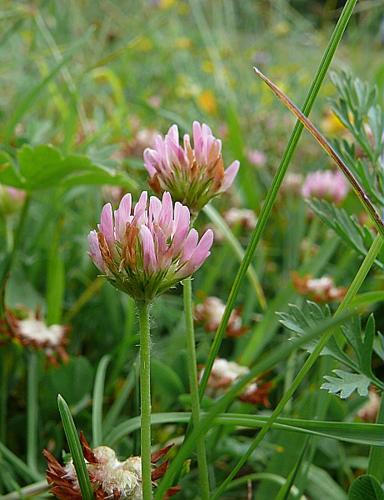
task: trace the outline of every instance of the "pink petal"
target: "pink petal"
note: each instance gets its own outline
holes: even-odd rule
[[[140,228],[140,236],[142,244],[143,253],[144,267],[146,271],[151,272],[155,270],[157,266],[157,261],[156,257],[153,237],[150,231],[147,226],[142,225]]]
[[[120,202],[119,207],[115,212],[115,237],[121,242],[124,236],[126,228],[126,224],[131,220],[132,197],[130,193],[124,195]]]
[[[162,199],[162,206],[160,215],[159,220],[159,224],[162,228],[167,237],[171,236],[173,217],[173,204],[171,196],[169,192],[164,192]]]
[[[148,196],[146,191],[143,191],[140,196],[139,200],[136,205],[134,209],[134,217],[136,221],[137,224],[146,223],[146,218],[145,214],[147,206],[147,202]]]
[[[184,242],[183,246],[182,259],[184,261],[189,261],[189,260],[196,248],[198,241],[198,233],[195,228],[192,228]]]
[[[153,196],[150,197],[149,210],[149,221],[153,222],[158,223],[162,207],[162,203],[161,202],[157,197]]]
[[[147,147],[144,151],[143,155],[144,161],[144,165],[150,176],[151,178],[155,175],[157,171],[156,167],[155,154],[154,156],[155,151]]]
[[[176,124],[175,124],[170,127],[166,136],[166,141],[167,139],[177,144],[179,144],[179,133],[178,128]]]
[[[197,270],[202,264],[210,254],[210,249],[213,243],[213,230],[208,229],[204,234],[190,258],[189,263],[192,268],[193,268],[193,272]]]
[[[104,263],[100,250],[98,240],[97,232],[94,230],[89,233],[88,237],[89,255],[96,266],[100,271],[104,272]]]
[[[190,213],[188,207],[185,206],[178,202],[176,202],[174,212],[174,220],[172,248],[174,253],[178,253],[182,245],[182,244],[188,233],[190,222]]]
[[[225,170],[223,182],[220,190],[222,191],[222,192],[227,190],[232,184],[233,183],[239,169],[240,165],[239,161],[236,160]]]
[[[104,204],[101,214],[101,218],[100,223],[98,227],[100,231],[104,236],[110,248],[113,248],[114,242],[114,227],[113,220],[112,207],[110,203]]]

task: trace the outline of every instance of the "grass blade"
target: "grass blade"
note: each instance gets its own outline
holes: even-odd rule
[[[94,496],[82,450],[81,444],[78,435],[71,413],[67,404],[60,394],[58,396],[57,401],[60,414],[71,455],[72,457],[83,499],[88,500],[92,500]]]
[[[92,418],[93,442],[93,447],[101,446],[103,438],[102,417],[102,410],[104,393],[104,389],[106,370],[110,359],[110,355],[106,355],[101,358],[96,373],[95,382],[93,395]]]

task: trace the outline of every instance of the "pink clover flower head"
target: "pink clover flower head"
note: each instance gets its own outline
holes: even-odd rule
[[[127,194],[123,197],[117,210],[113,212],[111,204],[104,205],[98,229],[90,232],[88,238],[90,256],[96,266],[109,280],[115,286],[138,300],[150,301],[196,271],[202,265],[209,255],[213,240],[213,232],[208,229],[200,239],[196,230],[190,227],[190,210],[179,202],[173,203],[171,196],[168,192],[164,193],[161,200],[153,195],[148,201],[147,192],[143,191],[138,201],[133,207],[131,194]]]
[[[172,125],[165,137],[157,136],[153,149],[147,148],[144,152],[144,163],[150,177],[149,184],[156,193],[161,193],[168,190],[174,199],[190,207],[192,213],[196,214],[210,199],[229,189],[234,181],[240,165],[236,160],[225,170],[221,151],[222,147],[220,140],[214,137],[210,128],[206,125],[195,121],[193,125],[193,146],[189,134],[184,135],[182,147],[179,142],[179,133],[177,125]]]
[[[326,199],[337,204],[342,202],[348,194],[349,186],[343,174],[339,171],[334,172],[330,170],[323,171],[319,170],[308,174],[303,184],[301,192],[304,198],[315,198]]]

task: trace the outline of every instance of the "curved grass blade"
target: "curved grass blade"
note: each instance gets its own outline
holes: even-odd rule
[[[29,467],[17,456],[10,450],[0,441],[0,454],[6,461],[10,463],[19,474],[24,478],[28,478],[34,481],[41,481],[41,475],[36,472]]]
[[[63,397],[59,393],[57,400],[60,414],[68,444],[75,468],[83,499],[88,500],[94,499],[94,496],[85,462],[81,445],[75,425],[69,408]]]
[[[261,78],[284,105],[299,119],[304,126],[320,145],[323,149],[335,162],[342,171],[349,181],[362,204],[365,208],[370,216],[380,234],[384,237],[384,224],[380,215],[368,196],[365,194],[364,190],[352,172],[340,156],[336,151],[321,133],[313,124],[288,97],[285,93],[257,68],[254,68],[257,76]]]

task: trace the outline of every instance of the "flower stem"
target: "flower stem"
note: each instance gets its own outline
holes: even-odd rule
[[[227,486],[247,461],[250,456],[261,442],[272,426],[284,409],[287,403],[291,398],[301,383],[320,355],[322,351],[332,336],[335,332],[335,328],[330,328],[320,339],[318,343],[302,367],[289,388],[285,393],[273,412],[265,426],[261,430],[246,452],[212,496],[213,500],[219,498],[221,494],[227,487]],[[335,313],[335,317],[339,316],[350,304],[352,300],[357,293],[374,262],[382,246],[383,242],[382,236],[379,233],[376,237],[352,282],[342,302]]]
[[[150,375],[150,329],[149,314],[150,304],[147,302],[137,302],[139,315],[140,333],[140,387],[141,409],[141,457],[142,477],[143,499],[148,500],[152,499],[151,463],[151,398]]]
[[[192,421],[194,428],[198,425],[200,417],[200,408],[198,384],[196,355],[195,348],[195,341],[192,306],[192,284],[190,276],[183,281],[183,288],[184,306],[186,326],[187,354],[189,379],[192,411]],[[205,443],[203,437],[199,437],[196,444],[198,467],[201,499],[208,500],[210,496],[209,489],[209,482]]]

